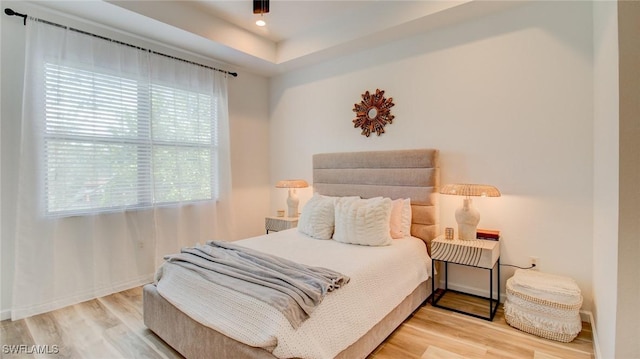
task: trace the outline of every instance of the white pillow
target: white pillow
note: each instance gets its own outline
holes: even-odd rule
[[[406,237],[411,235],[411,230],[412,212],[411,208],[410,199],[397,199],[392,201],[392,209],[390,223],[390,228],[391,238],[396,239]]]
[[[306,203],[303,209],[298,222],[298,231],[311,237],[318,239],[331,239],[334,229],[334,208],[337,197],[327,197],[314,193],[313,197]]]
[[[374,246],[379,246],[390,245],[392,240],[390,234],[390,220],[392,205],[392,201],[388,198],[377,197],[370,199],[341,199],[336,202],[335,209],[335,228],[333,239],[339,242],[354,244]]]

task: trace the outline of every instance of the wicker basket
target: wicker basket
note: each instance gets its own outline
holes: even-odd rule
[[[575,282],[570,278],[548,274],[536,271],[517,270],[513,277],[507,280],[507,298],[504,305],[505,319],[508,324],[522,331],[552,340],[563,342],[570,342],[578,335],[582,327],[579,311],[583,299],[579,288]]]

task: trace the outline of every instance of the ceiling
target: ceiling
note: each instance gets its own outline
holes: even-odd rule
[[[191,1],[191,6],[198,8],[212,16],[219,18],[253,33],[259,36],[264,37],[276,43],[292,38],[311,29],[324,26],[328,23],[341,18],[345,15],[353,18],[358,16],[358,11],[372,5],[365,1],[323,1],[301,0],[296,1],[270,0],[270,12],[262,16],[252,13],[252,0],[218,1]],[[261,17],[269,24],[264,27],[255,26],[255,21]]]
[[[522,4],[527,1],[508,0],[502,1],[470,0],[432,0],[410,1],[360,0],[354,1],[270,0],[270,13],[264,15],[265,27],[258,27],[254,22],[261,16],[252,14],[252,0],[213,1],[201,0],[83,0],[59,1],[44,0],[35,2],[39,5],[122,30],[229,64],[239,69],[266,76],[270,76],[384,44],[395,40],[430,31],[459,22],[466,21]]]

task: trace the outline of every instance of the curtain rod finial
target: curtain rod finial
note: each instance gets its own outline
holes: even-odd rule
[[[5,8],[4,12],[5,12],[6,15],[11,16],[17,16],[22,17],[24,21],[24,25],[26,26],[27,15],[25,14],[21,14],[16,12],[10,8]]]

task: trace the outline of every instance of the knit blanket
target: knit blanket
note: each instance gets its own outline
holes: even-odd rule
[[[294,328],[298,328],[309,316],[328,293],[348,283],[349,277],[329,269],[304,265],[282,258],[223,241],[211,241],[201,246],[183,248],[180,253],[164,257],[167,262],[189,269],[209,281],[247,295],[271,305],[283,314]]]

